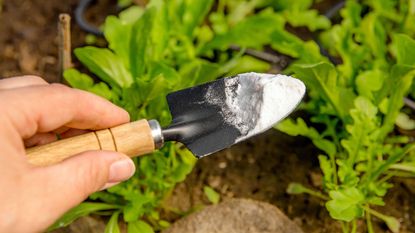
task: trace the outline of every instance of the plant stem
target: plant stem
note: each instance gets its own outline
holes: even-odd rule
[[[355,218],[352,222],[352,231],[350,232],[355,233],[356,233],[357,229],[357,222]]]
[[[313,189],[309,189],[305,187],[304,188],[304,193],[306,193],[310,195],[318,197],[326,201],[330,200],[329,197],[328,197],[321,193],[317,191],[311,190]]]
[[[398,220],[394,217],[392,216],[388,216],[380,213],[370,208],[368,207],[370,206],[363,206],[364,210],[369,213],[385,222],[389,229],[394,233],[399,232],[400,224]]]
[[[334,183],[337,187],[338,183],[337,169],[336,164],[335,155],[329,155],[332,169],[333,169],[333,177]]]
[[[373,227],[372,224],[370,212],[366,211],[365,214],[366,212],[366,221],[367,229],[368,233],[374,233]]]
[[[73,66],[71,58],[71,35],[70,24],[71,18],[69,14],[64,13],[59,15],[58,31],[59,37],[59,69],[58,82],[62,84],[62,79],[64,70],[71,68]]]
[[[380,184],[384,182],[385,182],[397,174],[397,172],[389,172],[391,173],[387,173],[387,175],[386,175],[380,179],[375,183]]]
[[[415,166],[413,164],[409,163],[401,163],[399,164],[393,164],[389,167],[392,169],[394,169],[403,171],[413,173],[415,173]]]
[[[382,220],[387,218],[388,216],[382,214],[372,209],[368,206],[364,206],[364,208],[363,206],[364,210],[368,212],[368,213],[373,215],[377,217]]]
[[[347,222],[343,222],[342,220],[341,224],[342,228],[342,232],[345,233],[349,233],[349,224]]]

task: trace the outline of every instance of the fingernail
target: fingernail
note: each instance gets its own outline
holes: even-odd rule
[[[120,183],[121,182],[115,182],[113,183],[107,183],[104,185],[105,186],[101,188],[100,191],[102,191],[106,189],[110,188]]]
[[[135,166],[132,160],[128,159],[123,159],[121,160],[116,161],[110,166],[108,183],[115,183],[129,179],[134,173],[135,171]]]

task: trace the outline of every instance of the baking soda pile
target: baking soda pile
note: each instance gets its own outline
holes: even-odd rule
[[[227,123],[236,127],[242,135],[236,139],[235,142],[241,141],[249,137],[267,130],[280,121],[293,111],[300,102],[305,93],[305,85],[299,80],[285,75],[281,75],[254,73],[244,73],[231,78],[224,79],[226,100],[218,98],[212,98],[211,91],[207,91],[206,101],[211,104],[219,106],[222,110],[221,114]]]

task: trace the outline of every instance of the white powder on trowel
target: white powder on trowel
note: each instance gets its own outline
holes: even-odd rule
[[[286,117],[296,108],[304,96],[306,88],[303,82],[297,79],[285,75],[257,74],[263,77],[259,80],[263,86],[263,100],[260,116],[255,128],[251,131],[248,134],[245,138],[265,131],[267,130]]]
[[[245,73],[235,77],[224,79],[226,100],[224,101],[217,97],[211,96],[213,92],[208,91],[206,100],[210,103],[221,107],[224,120],[229,124],[233,125],[241,132],[241,136],[234,141],[238,142],[257,134],[267,130],[284,118],[295,109],[300,102],[305,93],[305,86],[300,80],[284,75],[277,74]]]

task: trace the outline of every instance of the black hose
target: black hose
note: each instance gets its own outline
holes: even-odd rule
[[[87,22],[84,17],[84,13],[88,7],[89,7],[93,0],[80,0],[78,5],[76,9],[75,10],[75,19],[80,28],[89,33],[93,34],[97,36],[103,36],[103,32],[96,27]]]
[[[340,9],[344,7],[345,3],[345,1],[343,0],[337,3],[332,7],[328,10],[326,12],[324,15],[328,18],[331,19],[335,16],[337,15],[337,14],[340,10]]]

